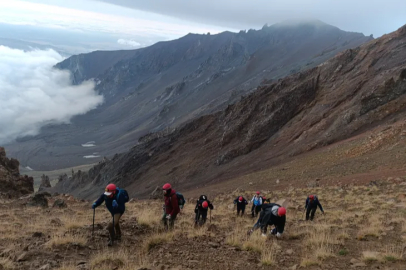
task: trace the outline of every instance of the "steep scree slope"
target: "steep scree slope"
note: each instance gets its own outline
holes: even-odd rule
[[[225,32],[215,35],[202,35],[190,34],[177,40],[158,43],[152,46],[135,51],[97,52],[74,56],[58,64],[58,68],[71,70],[74,83],[93,78],[97,85],[96,90],[105,96],[105,103],[97,109],[73,119],[70,125],[55,125],[44,127],[40,135],[20,139],[15,143],[7,146],[8,152],[19,159],[23,164],[37,170],[50,170],[89,163],[93,163],[96,159],[84,159],[83,156],[93,155],[107,156],[126,151],[133,147],[138,138],[150,132],[162,130],[166,127],[174,127],[196,117],[220,110],[237,101],[240,96],[252,92],[262,82],[266,84],[281,77],[316,66],[345,49],[352,48],[372,39],[361,34],[345,32],[335,27],[316,21],[290,26],[279,24],[257,30],[242,31],[238,33]],[[95,141],[95,147],[80,147],[88,141]]]

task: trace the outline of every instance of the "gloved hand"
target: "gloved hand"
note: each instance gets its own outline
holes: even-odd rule
[[[278,232],[276,235],[277,239],[278,238],[282,237],[282,234]]]
[[[113,208],[117,208],[118,206],[118,204],[116,200],[113,200],[112,204]]]
[[[92,209],[95,209],[97,207],[95,202],[94,204],[93,202],[92,207]]]
[[[169,214],[165,217],[169,220],[171,219],[171,215]]]

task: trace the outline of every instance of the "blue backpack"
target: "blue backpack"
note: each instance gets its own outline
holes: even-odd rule
[[[117,196],[117,200],[123,196],[124,196],[124,202],[128,202],[129,200],[129,196],[127,191],[126,190],[117,188],[118,192]]]
[[[186,202],[184,197],[181,193],[177,192],[176,191],[176,195],[178,199],[178,205],[184,205]]]

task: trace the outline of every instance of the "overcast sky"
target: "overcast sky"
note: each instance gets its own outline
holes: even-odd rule
[[[99,0],[103,2],[113,3],[131,8],[175,17],[196,22],[237,29],[258,28],[266,23],[273,24],[284,20],[299,19],[317,19],[338,27],[344,30],[362,32],[367,35],[372,34],[378,36],[395,30],[406,23],[406,0],[400,0],[287,0],[220,0],[214,1],[154,0]]]
[[[23,27],[27,25],[45,30],[57,30],[61,33],[66,32],[66,42],[64,38],[58,38],[64,43],[68,42],[69,35],[78,43],[93,44],[85,50],[100,49],[134,48],[150,45],[160,40],[167,40],[177,38],[190,32],[195,33],[216,33],[226,30],[236,31],[261,28],[265,23],[272,24],[286,20],[299,19],[317,19],[333,25],[347,31],[354,31],[377,37],[395,30],[406,23],[406,0],[400,0],[258,0],[210,0],[204,1],[192,0],[43,0],[0,0],[0,23],[11,24]],[[51,42],[45,37],[42,42]],[[90,35],[94,41],[88,41]],[[10,35],[19,31],[13,30]]]

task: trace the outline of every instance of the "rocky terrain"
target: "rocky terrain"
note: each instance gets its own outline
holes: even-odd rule
[[[266,175],[266,170],[276,166],[291,176],[285,178],[284,184],[303,183],[315,177],[330,181],[351,174],[355,180],[358,175],[380,169],[378,165],[392,164],[385,169],[403,169],[402,155],[397,152],[404,148],[404,125],[406,94],[406,26],[392,33],[353,49],[347,50],[317,67],[286,77],[268,86],[264,86],[222,111],[201,117],[177,128],[147,135],[139,140],[139,144],[127,152],[102,161],[87,173],[76,174],[69,183],[56,184],[57,192],[70,192],[76,196],[90,198],[96,197],[96,186],[103,187],[110,181],[124,186],[135,196],[147,197],[156,187],[167,181],[173,182],[186,191],[211,186],[219,187],[229,180],[229,185],[237,186],[251,182],[269,185],[268,181],[277,181],[277,177],[271,174],[258,180],[261,171]],[[360,144],[370,144],[368,136],[380,136],[381,132],[389,133],[390,140],[378,141],[378,145],[360,154],[349,154],[358,150]],[[334,151],[337,155],[324,160],[319,159],[320,151],[329,152]],[[305,167],[317,167],[322,175],[318,175]],[[301,172],[293,168],[307,163]],[[283,164],[291,161],[292,165],[284,169]],[[324,148],[339,143],[340,147]],[[349,151],[343,153],[342,148]],[[349,142],[350,138],[356,141]]]
[[[6,153],[4,148],[0,146],[0,187],[1,185],[0,196],[2,198],[13,198],[28,194],[34,192],[33,183],[33,178],[26,175],[22,176],[19,171],[19,161],[12,158],[10,159],[6,157]]]
[[[373,39],[362,34],[346,32],[317,20],[295,25],[278,24],[264,27],[259,30],[242,31],[238,33],[225,32],[215,35],[204,35],[190,34],[176,40],[158,43],[152,46],[138,50],[109,52],[101,51],[73,56],[58,64],[57,68],[66,69],[72,72],[72,82],[77,83],[91,79],[96,82],[96,90],[106,98],[104,104],[87,114],[75,117],[70,124],[45,126],[38,136],[21,138],[16,142],[5,146],[10,155],[19,159],[24,167],[28,166],[37,171],[61,169],[100,161],[104,156],[111,157],[115,154],[127,151],[136,144],[139,138],[148,133],[170,129],[199,116],[218,111],[239,100],[241,96],[255,91],[260,84],[267,88],[274,82],[287,75],[300,72],[316,66],[337,54],[349,48],[354,48]]]
[[[245,217],[236,217],[232,200],[241,195],[249,199],[254,192],[241,190],[229,191],[214,197],[206,193],[214,205],[206,224],[200,228],[194,227],[194,204],[196,197],[185,196],[188,201],[178,218],[173,232],[165,232],[160,221],[162,214],[162,200],[146,201],[131,200],[122,219],[122,241],[116,241],[113,247],[107,248],[107,232],[105,228],[111,217],[104,206],[97,208],[95,214],[95,230],[93,234],[91,201],[80,201],[68,195],[42,196],[46,204],[31,206],[32,199],[26,198],[2,202],[3,213],[0,217],[0,264],[3,269],[12,270],[47,269],[66,270],[89,269],[127,270],[132,269],[144,270],[167,269],[280,269],[284,270],[305,269],[382,269],[404,270],[406,245],[406,178],[393,176],[379,181],[371,181],[364,185],[347,185],[307,188],[287,188],[282,191],[261,190],[262,194],[274,202],[278,201],[287,203],[287,224],[282,238],[278,240],[271,236],[262,239],[258,230],[248,237],[247,232],[256,221],[247,209]],[[303,210],[306,197],[310,194],[317,194],[325,211],[325,216],[318,209],[314,222],[304,221]]]

